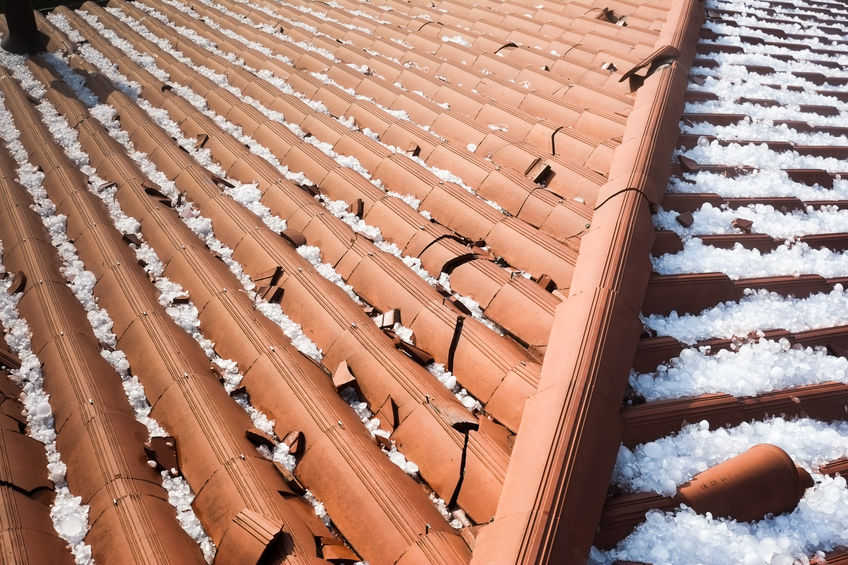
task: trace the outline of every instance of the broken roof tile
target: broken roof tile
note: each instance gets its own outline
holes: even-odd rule
[[[411,3],[387,0],[377,2],[112,0],[104,7],[88,2],[75,12],[63,7],[35,20],[59,58],[32,56],[19,72],[0,79],[8,111],[48,194],[54,199],[79,258],[97,277],[94,294],[112,318],[116,344],[142,380],[157,418],[176,442],[175,451],[148,448],[130,416],[115,421],[114,432],[133,437],[116,451],[183,474],[195,491],[198,516],[218,548],[217,560],[282,558],[287,549],[309,560],[393,562],[582,561],[589,549],[618,439],[670,429],[687,414],[676,407],[654,429],[639,423],[645,407],[623,412],[630,429],[605,432],[599,422],[616,420],[622,384],[632,364],[661,360],[681,343],[640,337],[639,306],[653,313],[735,298],[745,285],[804,296],[839,283],[839,277],[776,277],[739,280],[707,275],[651,275],[650,249],[682,250],[686,237],[652,230],[649,203],[681,211],[674,229],[695,229],[702,202],[736,208],[761,203],[800,211],[809,199],[737,199],[709,193],[660,195],[667,181],[689,183],[693,176],[755,174],[757,166],[684,156],[672,167],[671,149],[730,142],[694,128],[677,139],[677,127],[732,126],[776,105],[785,91],[772,73],[793,60],[784,54],[741,67],[770,81],[768,94],[737,94],[749,114],[710,112],[719,97],[704,86],[741,47],[722,38],[742,12],[714,10],[712,30],[697,47],[702,14],[697,2],[618,0]],[[86,436],[81,423],[99,408],[57,388],[54,397],[71,488],[90,501],[95,522],[88,536],[95,556],[126,541],[98,535],[114,525],[111,499],[82,471],[97,455],[64,438]],[[815,47],[803,56],[814,70],[796,71],[794,79],[816,83],[819,97],[776,122],[801,133],[843,134],[843,127],[820,121],[835,116],[843,102],[835,49]],[[15,247],[4,231],[4,264],[22,293],[48,380],[69,370],[50,320],[36,311],[22,250],[53,256],[46,237]],[[793,49],[810,39],[784,29],[785,5],[775,4],[753,29],[738,28],[738,41],[758,48]],[[740,234],[696,234],[702,245],[769,251],[782,242],[740,213],[728,218]],[[800,186],[833,190],[846,170],[805,162],[779,171]],[[844,159],[844,148],[823,142],[767,139],[769,151],[811,159]],[[121,233],[88,189],[90,168],[97,173],[96,195],[106,194],[141,227]],[[133,256],[141,248],[157,254],[162,276],[180,285],[165,311],[147,274],[158,263]],[[74,153],[36,109],[42,96],[79,140]],[[216,345],[205,352],[169,316],[174,308],[196,308],[195,335]],[[157,533],[196,558],[200,551],[173,523],[170,506],[156,506],[171,521]],[[287,445],[295,466],[274,465],[252,450]],[[803,240],[817,249],[845,247],[842,234],[808,234]],[[324,505],[334,529],[324,528],[302,496],[307,489]],[[226,369],[209,370],[209,351],[239,367],[241,382],[230,382]],[[796,15],[828,35],[842,29],[809,10]],[[80,310],[65,291],[41,299],[54,310]],[[249,421],[230,393],[274,422],[266,428]],[[699,89],[687,91],[685,76],[695,61]],[[46,271],[36,278],[65,289],[61,275]],[[0,363],[13,370],[21,360],[3,351]],[[123,397],[104,388],[110,403],[130,409]],[[822,391],[801,398],[805,407],[822,402]],[[4,432],[22,422],[3,411]],[[793,394],[772,397],[770,406],[786,406]],[[160,489],[154,475],[141,500]]]

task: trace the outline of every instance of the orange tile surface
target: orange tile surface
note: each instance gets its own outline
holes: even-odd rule
[[[603,506],[618,446],[673,431],[692,414],[692,405],[622,406],[629,369],[672,356],[679,343],[641,337],[640,312],[692,309],[741,296],[742,287],[721,276],[660,277],[651,273],[650,253],[682,245],[673,233],[656,233],[650,220],[671,176],[702,165],[670,159],[675,146],[700,142],[678,134],[684,102],[699,99],[686,86],[705,12],[697,0],[462,1],[112,0],[35,18],[47,48],[22,62],[34,83],[0,70],[0,91],[32,164],[45,173],[44,190],[67,221],[67,234],[96,280],[92,293],[113,319],[116,342],[146,390],[152,413],[177,447],[156,444],[196,493],[193,509],[218,551],[214,563],[584,563],[600,522],[612,544],[640,513],[663,502],[639,496]],[[7,276],[26,275],[19,311],[31,325],[68,468],[68,487],[90,505],[87,542],[99,563],[194,563],[203,557],[178,523],[147,457],[156,450],[134,418],[79,305],[63,282],[59,264],[5,148],[0,146],[0,237]],[[0,461],[0,550],[14,562],[38,562],[47,547],[61,546],[45,513],[49,481],[23,477]],[[143,242],[161,259],[163,276],[183,287],[177,303],[194,305],[198,324],[192,336],[178,326],[135,252]],[[0,451],[46,466],[20,431],[26,419],[4,404],[0,419]],[[88,168],[51,131],[30,88],[35,88],[75,133]],[[746,419],[758,410],[719,395],[698,401],[724,422]],[[762,287],[800,294],[835,283],[821,278],[778,279],[760,280]],[[107,189],[138,228],[122,234],[95,193]],[[0,350],[0,391],[13,405],[15,352]],[[211,354],[234,361],[244,379],[231,391]],[[846,390],[807,393],[824,415]],[[294,469],[268,459],[268,449],[284,444],[295,459]],[[235,399],[272,419],[271,428],[259,430]],[[279,310],[303,331],[299,338],[263,313]],[[705,199],[671,194],[665,201],[692,211]],[[832,183],[827,172],[800,170],[793,178]],[[765,248],[778,242],[750,233],[743,244]],[[200,217],[223,248],[195,234]],[[846,157],[830,148],[795,147],[799,152]],[[120,137],[99,119],[108,105]],[[844,236],[833,236],[817,245],[847,248]],[[317,518],[308,501],[319,500],[327,515]],[[790,406],[789,395],[777,396],[773,406]],[[72,325],[77,331],[61,340],[56,333]],[[57,55],[76,80],[58,71]],[[107,184],[92,187],[93,171]]]

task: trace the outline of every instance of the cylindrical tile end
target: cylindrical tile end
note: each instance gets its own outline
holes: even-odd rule
[[[767,513],[778,514],[793,510],[806,489],[813,484],[812,478],[805,470],[798,468],[787,454],[777,446],[766,444],[758,444],[741,454],[697,475],[688,483],[680,487],[678,493],[680,500],[700,513],[710,512],[715,516],[730,517],[742,522],[762,519]]]

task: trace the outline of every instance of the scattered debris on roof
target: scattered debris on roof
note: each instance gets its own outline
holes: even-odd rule
[[[7,346],[0,348],[0,438],[11,461],[28,461],[36,472],[23,477],[10,462],[0,498],[18,561],[50,559],[90,563],[455,563],[716,562],[774,563],[817,558],[848,542],[835,524],[843,523],[846,382],[844,201],[846,164],[844,43],[848,11],[828,0],[803,0],[802,5],[734,0],[494,1],[112,0],[40,14],[21,1],[0,25],[0,164],[0,314]],[[735,506],[698,487],[726,476]],[[768,483],[771,497],[737,495]]]

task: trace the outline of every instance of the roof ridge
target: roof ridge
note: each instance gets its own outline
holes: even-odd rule
[[[644,262],[654,235],[646,200],[657,202],[663,191],[668,158],[675,139],[663,132],[677,127],[688,72],[704,11],[697,0],[675,3],[656,45],[673,44],[684,53],[674,64],[653,74],[638,91],[634,110],[629,119],[623,142],[616,150],[617,163],[601,193],[602,204],[596,208],[591,231],[583,240],[568,300],[559,307],[550,339],[562,344],[556,351],[547,351],[538,393],[528,400],[495,521],[481,529],[471,563],[509,562],[582,561],[586,560],[600,513],[596,510],[604,498],[618,443],[612,439],[622,432],[616,416],[635,348],[635,338],[640,332],[638,315],[651,267]]]

